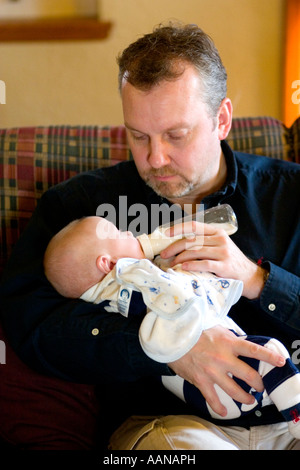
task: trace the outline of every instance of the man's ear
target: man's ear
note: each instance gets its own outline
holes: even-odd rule
[[[108,274],[113,268],[115,264],[111,259],[112,258],[108,255],[106,254],[104,255],[100,255],[96,260],[96,265],[99,271],[105,274]]]
[[[218,136],[220,140],[225,140],[228,135],[231,128],[232,120],[233,109],[231,101],[229,98],[225,98],[222,102],[218,112]]]

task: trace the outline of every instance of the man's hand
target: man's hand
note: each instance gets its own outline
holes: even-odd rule
[[[169,366],[175,373],[194,385],[200,390],[207,402],[216,413],[225,417],[227,413],[226,409],[221,403],[214,388],[214,384],[218,385],[230,396],[236,401],[247,404],[252,404],[255,398],[243,390],[230,376],[230,374],[244,381],[256,390],[261,392],[264,388],[261,378],[257,371],[238,358],[240,356],[255,358],[279,367],[284,365],[285,360],[281,355],[270,350],[264,347],[250,342],[238,337],[230,331],[220,326],[216,326],[207,330],[203,331],[196,345],[186,354],[180,359],[169,364]]]
[[[246,256],[242,252],[235,244],[223,229],[219,229],[207,224],[202,224],[198,222],[188,222],[184,224],[175,225],[169,232],[171,236],[181,234],[194,233],[195,237],[189,236],[175,242],[161,252],[161,258],[168,258],[175,256],[172,265],[182,263],[182,268],[188,271],[210,272],[220,277],[240,280],[244,283],[243,295],[249,299],[258,298],[263,290],[265,270],[252,261]]]
[[[178,375],[196,386],[201,392],[212,409],[221,416],[226,416],[227,410],[221,403],[214,387],[215,383],[231,397],[241,403],[250,404],[254,403],[254,397],[247,393],[233,380],[231,376],[239,378],[258,391],[263,391],[263,382],[257,371],[238,358],[238,356],[242,356],[262,360],[275,366],[282,366],[286,362],[284,357],[262,346],[249,342],[220,326],[203,331],[197,343],[188,353],[178,360],[168,365]],[[259,297],[264,285],[264,271],[241,252],[224,230],[209,225],[196,222],[189,222],[182,225],[176,225],[169,230],[169,235],[188,234],[186,238],[177,241],[161,252],[162,258],[169,258],[175,255],[172,266],[182,262],[182,268],[189,271],[211,272],[221,277],[242,280],[244,285],[243,295],[250,299]]]

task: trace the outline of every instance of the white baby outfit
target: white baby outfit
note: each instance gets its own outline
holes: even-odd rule
[[[238,334],[244,334],[227,315],[230,308],[241,296],[243,285],[241,281],[218,278],[210,273],[192,272],[183,271],[179,264],[171,269],[166,262],[158,256],[153,262],[146,259],[123,258],[118,261],[114,269],[99,283],[89,289],[80,297],[84,300],[95,303],[111,300],[110,305],[111,311],[121,312],[126,317],[132,290],[140,291],[148,310],[142,322],[139,333],[141,346],[148,356],[159,362],[167,363],[177,360],[189,351],[197,342],[203,330],[221,323],[228,328],[238,328]]]
[[[242,335],[245,339],[278,351],[286,357],[286,365],[279,369],[261,361],[243,358],[250,365],[258,370],[263,379],[266,391],[259,393],[244,383],[243,389],[255,396],[255,404],[248,406],[236,402],[215,384],[215,389],[221,401],[227,408],[227,414],[225,418],[218,415],[211,409],[198,389],[177,375],[173,376],[163,376],[161,380],[165,387],[180,398],[198,409],[202,417],[219,419],[233,419],[273,402],[289,424],[290,431],[295,437],[300,438],[300,374],[283,345],[273,338],[247,336],[235,322],[227,315],[232,305],[238,301],[242,293],[243,285],[241,281],[219,278],[209,273],[183,271],[180,265],[170,268],[167,263],[158,256],[155,260],[155,264],[147,259],[140,260],[128,258],[120,259],[112,271],[100,282],[86,291],[80,298],[93,303],[109,302],[105,309],[128,316],[132,291],[140,292],[147,307],[147,312],[140,326],[139,337],[142,348],[149,357],[159,362],[169,363],[178,359],[188,352],[197,342],[203,330],[219,324],[234,331],[238,335]]]

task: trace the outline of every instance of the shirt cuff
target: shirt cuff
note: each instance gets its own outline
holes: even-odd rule
[[[268,270],[270,274],[266,282],[260,298],[260,304],[264,311],[277,318],[277,320],[284,322],[293,328],[300,329],[300,321],[299,314],[300,304],[299,300],[300,288],[300,278],[297,276],[270,262],[264,262],[262,265],[263,268]]]

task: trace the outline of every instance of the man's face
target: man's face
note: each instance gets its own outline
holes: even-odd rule
[[[129,144],[133,154],[136,166],[141,177],[150,186],[160,195],[176,202],[188,196],[192,201],[213,191],[220,176],[221,154],[219,124],[218,116],[213,119],[209,114],[207,105],[201,100],[201,83],[198,75],[192,66],[187,66],[182,76],[176,80],[163,82],[149,91],[140,91],[127,82],[123,81],[122,96],[124,118]]]

